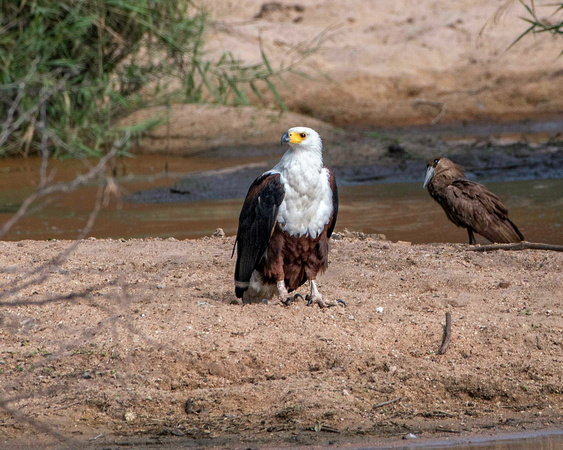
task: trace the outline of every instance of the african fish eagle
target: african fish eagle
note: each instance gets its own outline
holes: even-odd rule
[[[466,179],[464,173],[463,168],[444,157],[430,158],[427,164],[427,169],[423,187],[427,189],[432,198],[442,207],[449,220],[459,227],[467,229],[470,244],[476,244],[473,232],[476,232],[492,242],[501,243],[515,243],[523,241],[524,237],[518,228],[508,217],[508,211],[497,196],[491,192],[483,185]]]
[[[317,288],[316,280],[317,274],[324,272],[328,266],[328,242],[336,222],[338,210],[338,193],[333,173],[323,165],[322,142],[318,133],[312,129],[304,127],[293,127],[282,136],[281,144],[288,143],[289,147],[277,165],[257,178],[250,187],[241,210],[236,240],[237,256],[235,271],[235,295],[246,303],[260,302],[272,298],[276,293],[282,304],[290,304],[299,294],[290,297],[287,295],[309,280],[310,293],[307,297],[308,304],[318,304],[321,308],[345,302],[341,300],[325,301]]]

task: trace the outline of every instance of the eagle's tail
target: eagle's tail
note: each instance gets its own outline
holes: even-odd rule
[[[249,286],[249,282],[242,282],[235,279],[235,294],[237,298],[243,298],[244,292],[246,292],[247,291]]]

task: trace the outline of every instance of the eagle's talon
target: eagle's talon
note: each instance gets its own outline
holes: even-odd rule
[[[298,297],[302,299],[300,300],[303,300],[303,296],[301,294],[297,293],[292,296],[293,297],[289,296],[285,299],[287,300],[281,300],[282,304],[286,306],[290,306]]]
[[[347,306],[344,300],[340,299],[336,299],[334,303],[327,306],[331,307],[339,305],[337,304],[341,304],[345,307]]]
[[[346,304],[344,300],[338,299],[330,301],[326,301],[321,298],[323,297],[319,298],[315,298],[317,299],[309,298],[308,301],[307,306],[311,306],[313,304],[318,304],[321,309],[328,308],[329,308],[339,305],[337,304],[342,304],[346,308]]]

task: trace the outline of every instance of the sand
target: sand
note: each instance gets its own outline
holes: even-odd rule
[[[331,244],[330,268],[319,280],[324,297],[345,299],[347,306],[321,309],[298,302],[287,308],[274,301],[267,304],[241,306],[233,294],[232,236],[180,241],[169,239],[0,242],[3,257],[0,366],[3,390],[0,417],[0,438],[6,445],[27,444],[104,445],[165,442],[170,445],[293,446],[300,444],[393,442],[412,433],[419,438],[446,438],[560,426],[563,415],[561,384],[563,377],[563,253],[538,250],[475,252],[463,244],[413,245],[342,231]],[[451,341],[444,355],[437,354],[442,342],[446,311],[452,315]]]

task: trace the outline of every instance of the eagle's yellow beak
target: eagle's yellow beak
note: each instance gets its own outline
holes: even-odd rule
[[[304,133],[300,133],[288,131],[282,137],[281,142],[282,146],[285,143],[295,144],[299,144],[308,136]]]

